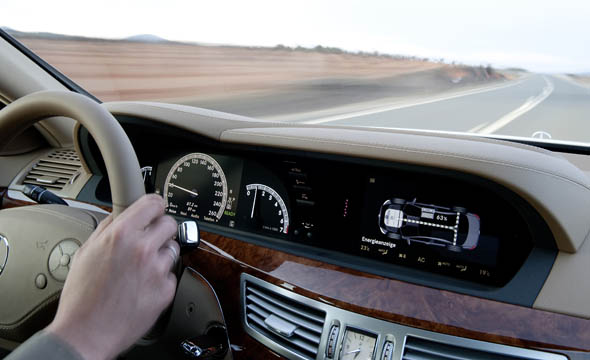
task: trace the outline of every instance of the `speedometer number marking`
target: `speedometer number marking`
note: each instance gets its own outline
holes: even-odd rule
[[[223,216],[228,199],[228,188],[225,175],[219,163],[209,155],[201,153],[192,153],[181,158],[172,166],[167,176],[164,188],[164,196],[167,206],[168,213],[210,222],[216,222]]]

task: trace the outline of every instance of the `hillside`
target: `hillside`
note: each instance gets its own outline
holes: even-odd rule
[[[130,39],[110,40],[62,36],[50,34],[13,33],[18,39],[44,59],[102,100],[162,100],[216,108],[221,110],[234,111],[254,116],[260,113],[248,113],[247,109],[232,107],[232,103],[246,102],[253,98],[283,97],[285,103],[299,102],[298,107],[319,107],[317,96],[330,100],[324,106],[332,106],[387,97],[429,94],[485,83],[504,78],[490,68],[458,66],[412,58],[374,54],[355,54],[322,47],[313,49],[277,47],[273,48],[205,45],[168,42],[152,35],[144,35]]]

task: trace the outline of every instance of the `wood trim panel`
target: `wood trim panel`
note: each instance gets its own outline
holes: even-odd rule
[[[507,345],[560,352],[574,359],[587,357],[590,352],[590,320],[475,297],[427,287],[387,278],[317,261],[203,231],[200,235],[204,241],[199,250],[183,255],[184,265],[190,266],[206,277],[217,293],[223,309],[232,343],[243,347],[243,351],[234,352],[235,359],[247,358],[276,359],[281,357],[253,339],[242,330],[239,305],[241,272],[245,272],[264,280],[315,300],[325,302],[343,309],[376,318],[430,331]],[[0,188],[0,197],[3,208],[31,205],[32,203],[9,198],[5,188]]]
[[[504,303],[417,285],[328,264],[214,234],[202,232],[202,239],[215,247],[201,245],[202,249],[183,256],[185,265],[193,267],[208,279],[218,294],[227,319],[233,321],[229,324],[233,342],[244,336],[239,319],[239,275],[244,272],[312,299],[329,303],[340,308],[376,318],[426,330],[501,344],[528,348],[590,352],[590,320]],[[216,250],[221,249],[225,254]]]
[[[9,208],[25,206],[30,205],[32,205],[36,204],[32,201],[29,202],[21,200],[14,199],[8,196],[8,192],[6,188],[4,192],[2,192],[0,188],[0,208]]]

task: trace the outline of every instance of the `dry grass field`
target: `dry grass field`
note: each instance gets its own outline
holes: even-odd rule
[[[590,75],[575,75],[571,74],[573,75],[569,75],[569,77],[578,83],[585,86],[590,86]]]
[[[440,68],[447,68],[451,71],[459,72],[448,65],[418,60],[406,60],[377,56],[312,52],[239,47],[213,46],[173,43],[147,43],[123,41],[71,40],[23,37],[18,39],[48,62],[104,101],[150,99],[201,99],[263,91],[271,91],[304,81],[334,78],[361,79],[376,79]]]
[[[103,101],[134,100],[161,101],[195,106],[259,118],[272,118],[333,109],[354,104],[361,107],[374,102],[404,101],[472,87],[485,86],[492,81],[505,79],[504,75],[482,67],[458,66],[418,59],[367,54],[353,54],[330,48],[308,49],[271,48],[205,45],[171,42],[150,42],[77,38],[54,34],[14,33],[15,37],[34,52],[91,93]]]

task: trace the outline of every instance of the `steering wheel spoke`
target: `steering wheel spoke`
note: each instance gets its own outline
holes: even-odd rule
[[[25,207],[0,210],[0,233],[7,243],[6,260],[0,274],[0,338],[23,341],[50,321],[76,249],[86,241],[104,215],[61,205],[33,205]],[[18,99],[0,111],[0,150],[25,129],[46,117],[62,116],[74,119],[86,128],[96,141],[105,162],[110,182],[113,206],[113,216],[117,216],[127,207],[144,194],[145,190],[137,157],[127,135],[116,119],[100,104],[82,95],[73,92],[52,90],[36,92]]]

